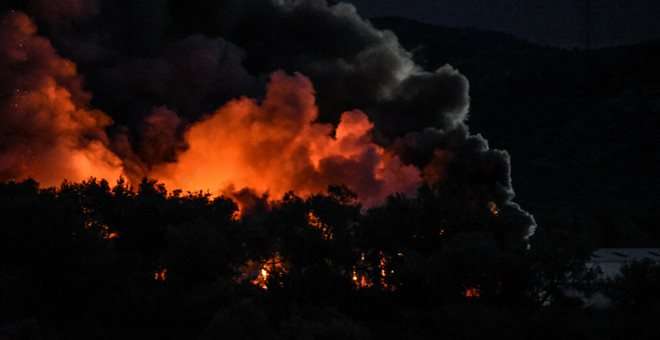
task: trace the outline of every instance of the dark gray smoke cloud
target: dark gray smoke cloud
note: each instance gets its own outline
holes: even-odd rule
[[[80,18],[80,9],[69,13],[67,25],[54,25],[50,17],[42,18],[55,44],[61,46],[63,55],[76,61],[87,76],[97,104],[107,111],[130,112],[131,117],[120,117],[119,122],[129,122],[137,116],[143,116],[155,106],[166,105],[184,117],[211,110],[227,100],[240,94],[252,95],[262,93],[267,75],[282,68],[290,73],[300,72],[311,78],[318,91],[318,101],[322,111],[322,120],[336,122],[341,112],[358,107],[367,110],[388,139],[412,130],[433,126],[445,129],[463,121],[468,110],[468,84],[466,79],[449,66],[427,73],[412,62],[412,55],[403,49],[392,32],[378,30],[359,16],[352,5],[341,3],[331,6],[324,1],[284,1],[262,0],[238,1],[147,1],[133,2],[99,1],[90,17]],[[37,7],[55,6],[49,1],[33,0],[45,4]]]
[[[456,203],[458,209],[461,205],[480,204],[494,204],[508,233],[517,237],[528,238],[535,232],[536,224],[533,216],[521,209],[519,205],[512,201],[515,197],[511,177],[510,156],[506,151],[494,150],[489,147],[488,141],[478,134],[473,136],[465,124],[461,124],[451,131],[445,131],[434,128],[428,128],[419,132],[412,132],[397,140],[393,147],[404,162],[415,165],[421,168],[428,182],[439,183],[440,188]]]
[[[384,146],[392,149],[408,164],[421,168],[427,181],[449,183],[469,199],[495,203],[523,221],[520,235],[528,235],[534,219],[511,201],[514,196],[510,178],[509,157],[505,152],[490,150],[486,141],[480,136],[471,135],[465,124],[470,102],[468,80],[449,65],[430,71],[424,70],[413,62],[411,53],[403,49],[392,32],[378,30],[360,16],[352,5],[341,3],[330,5],[324,0],[175,0],[163,1],[69,0],[63,1],[31,0],[20,8],[30,14],[61,55],[74,61],[85,77],[86,87],[93,95],[92,104],[111,116],[115,124],[107,129],[112,139],[112,149],[123,161],[128,172],[136,176],[147,173],[151,167],[173,161],[186,146],[182,138],[187,126],[231,99],[241,96],[259,97],[264,95],[266,81],[271,73],[277,70],[302,73],[311,79],[316,89],[321,121],[336,123],[341,113],[356,108],[366,112],[375,124],[375,138]]]

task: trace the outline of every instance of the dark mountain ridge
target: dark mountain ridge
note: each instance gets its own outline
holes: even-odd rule
[[[487,135],[493,148],[507,149],[512,155],[514,185],[521,203],[535,213],[539,223],[577,223],[587,227],[607,223],[619,231],[601,242],[633,245],[640,244],[652,234],[659,214],[653,209],[660,186],[657,177],[660,167],[657,148],[660,104],[660,40],[640,44],[589,50],[556,48],[532,44],[507,34],[470,29],[459,29],[436,26],[399,18],[389,17],[371,19],[375,26],[395,31],[404,47],[415,52],[415,60],[431,70],[449,62],[470,79],[472,101],[470,123],[473,132]],[[641,233],[627,231],[634,225]]]

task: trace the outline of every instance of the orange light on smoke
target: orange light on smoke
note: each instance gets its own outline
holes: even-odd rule
[[[356,110],[343,113],[337,126],[319,122],[314,89],[310,81],[302,75],[289,76],[282,72],[272,74],[265,99],[261,102],[247,98],[240,98],[229,102],[204,119],[191,125],[185,135],[187,149],[178,155],[176,163],[166,163],[155,167],[149,175],[161,181],[168,187],[193,191],[208,190],[212,193],[250,188],[259,194],[267,192],[275,199],[290,191],[303,196],[325,191],[329,185],[344,184],[357,193],[362,203],[368,206],[382,202],[387,196],[395,192],[414,193],[421,181],[420,171],[413,166],[404,165],[399,158],[372,140],[371,131],[374,126],[365,113]]]
[[[192,192],[207,191],[214,195],[249,188],[260,194],[267,193],[276,200],[289,191],[305,196],[325,191],[329,185],[345,185],[355,192],[363,205],[369,207],[382,202],[392,193],[414,194],[422,180],[421,170],[412,165],[407,165],[392,151],[375,142],[372,133],[374,124],[364,112],[357,110],[342,112],[337,125],[320,122],[315,90],[310,80],[301,74],[288,75],[280,71],[273,73],[264,98],[260,100],[243,97],[230,101],[188,127],[184,134],[186,148],[175,156],[176,161],[159,163],[151,168],[131,155],[135,152],[124,136],[118,135],[114,141],[105,131],[114,123],[109,115],[90,106],[91,95],[83,91],[81,78],[74,63],[60,56],[49,42],[38,35],[36,26],[26,15],[13,13],[7,19],[7,40],[21,42],[20,49],[9,51],[10,61],[33,66],[24,70],[15,82],[22,85],[6,92],[8,122],[0,130],[30,136],[26,143],[13,145],[0,157],[0,180],[34,178],[43,185],[51,186],[58,185],[64,180],[79,182],[93,177],[113,182],[122,176],[137,184],[143,177],[154,178],[171,190],[179,189]],[[145,124],[157,127],[164,123],[176,128],[181,119],[172,112],[147,118]],[[122,151],[122,155],[117,154],[111,144],[116,143]],[[239,211],[233,219],[242,217]]]
[[[81,78],[73,61],[60,57],[48,40],[38,35],[36,26],[27,15],[17,12],[11,12],[1,21],[2,41],[21,42],[16,46],[3,51],[3,65],[26,65],[18,72],[3,73],[3,85],[15,83],[19,85],[11,91],[3,89],[2,125],[0,133],[27,137],[18,139],[22,142],[2,146],[2,154],[0,158],[1,180],[33,178],[44,186],[58,186],[64,179],[74,182],[86,181],[90,177],[103,178],[113,181],[122,174],[122,160],[110,149],[110,139],[104,130],[113,123],[111,117],[100,111],[89,107],[90,95],[83,91]]]

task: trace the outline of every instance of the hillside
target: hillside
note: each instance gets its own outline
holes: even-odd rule
[[[660,187],[657,177],[660,167],[657,148],[660,106],[660,41],[588,51],[561,49],[535,45],[506,34],[482,31],[446,28],[398,18],[378,18],[371,21],[378,27],[393,30],[406,48],[415,51],[415,59],[431,70],[449,62],[470,78],[472,103],[470,124],[474,133],[482,133],[489,138],[492,147],[509,150],[512,156],[514,185],[520,202],[535,214],[540,223],[572,223],[590,230],[595,223],[598,234],[605,234],[596,242],[602,245],[641,245],[652,235],[656,235],[654,224],[658,219],[654,198]]]

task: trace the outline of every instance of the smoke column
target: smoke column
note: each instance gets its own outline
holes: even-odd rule
[[[355,191],[365,204],[370,205],[381,202],[390,194],[397,192],[412,194],[421,183],[420,173],[416,167],[403,165],[397,156],[388,152],[381,146],[374,144],[370,135],[373,125],[365,114],[357,110],[343,113],[336,129],[330,124],[315,123],[318,115],[312,84],[308,79],[300,75],[290,76],[278,72],[273,74],[265,99],[261,104],[247,98],[231,101],[206,118],[192,125],[185,135],[189,148],[180,154],[177,161],[156,168],[151,174],[171,187],[199,190],[206,190],[248,187],[278,197],[290,190],[306,195],[323,191],[331,184],[345,184]]]
[[[18,5],[21,12],[5,13],[0,30],[2,79],[0,103],[0,180],[33,177],[45,185],[55,185],[66,179],[76,181],[92,176],[111,180],[122,174],[135,184],[146,175],[166,183],[169,189],[204,190],[216,193],[247,188],[276,197],[290,190],[305,195],[324,190],[328,184],[347,184],[367,206],[376,205],[391,193],[413,194],[421,183],[440,187],[465,206],[494,207],[510,220],[512,232],[527,238],[534,231],[534,218],[514,203],[509,154],[491,149],[483,136],[472,134],[467,125],[470,100],[468,80],[449,64],[431,72],[415,64],[411,53],[402,48],[393,32],[377,30],[348,3],[328,4],[325,0],[113,1],[68,1],[31,0]]]
[[[2,19],[0,26],[0,63],[2,100],[0,106],[0,178],[13,179],[36,178],[44,185],[58,185],[64,180],[79,181],[94,176],[102,178],[115,179],[122,173],[121,160],[108,147],[108,138],[104,130],[113,122],[109,116],[88,106],[89,95],[82,90],[80,78],[77,73],[75,64],[58,56],[48,40],[36,35],[36,28],[26,15],[18,13],[12,13]]]

